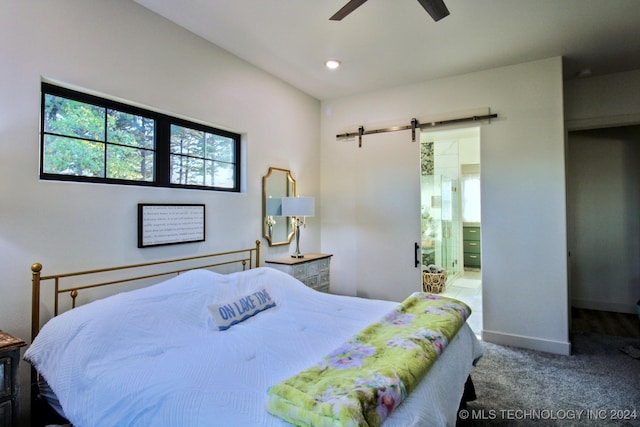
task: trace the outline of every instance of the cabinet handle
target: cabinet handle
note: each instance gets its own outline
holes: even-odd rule
[[[469,244],[468,242],[469,246],[475,246],[478,244],[474,242],[469,242]]]
[[[478,231],[476,230],[466,230],[470,233],[475,233]]]
[[[414,244],[414,258],[415,268],[416,268],[420,265],[419,256],[420,245],[416,242]]]
[[[469,255],[469,259],[470,258],[474,259],[478,257],[474,255]]]

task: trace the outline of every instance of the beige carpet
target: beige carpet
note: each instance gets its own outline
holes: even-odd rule
[[[469,426],[562,426],[640,426],[640,390],[638,386],[638,376],[640,372],[640,360],[633,359],[618,349],[638,342],[634,338],[588,334],[572,334],[572,356],[564,356],[515,348],[483,342],[485,353],[471,372],[478,400],[467,403],[467,407],[458,412],[458,427]]]

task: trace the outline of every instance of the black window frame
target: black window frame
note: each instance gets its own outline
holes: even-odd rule
[[[48,180],[143,186],[206,190],[210,191],[241,192],[241,135],[237,133],[181,118],[161,113],[129,104],[71,89],[42,81],[41,88],[40,152],[39,173],[40,179]],[[152,181],[144,181],[50,173],[44,171],[45,161],[45,138],[49,133],[45,132],[45,101],[46,95],[52,95],[121,112],[145,117],[155,121],[153,166],[154,172]],[[221,187],[191,184],[181,184],[171,183],[170,152],[171,125],[175,125],[209,133],[232,139],[234,143],[234,172],[234,187]]]

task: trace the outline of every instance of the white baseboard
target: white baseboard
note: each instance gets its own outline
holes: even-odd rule
[[[572,307],[586,309],[594,310],[615,312],[619,313],[636,314],[636,305],[632,303],[618,303],[602,301],[598,301],[578,299],[571,299]]]
[[[563,355],[571,355],[571,343],[559,341],[542,339],[531,337],[485,330],[483,328],[482,333],[482,340],[491,343],[529,349],[539,351]]]

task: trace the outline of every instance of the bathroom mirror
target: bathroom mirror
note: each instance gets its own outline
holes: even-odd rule
[[[291,197],[295,196],[295,182],[289,170],[274,167],[270,167],[267,174],[263,178],[263,193],[262,208],[263,216],[262,220],[263,230],[263,236],[268,242],[269,246],[276,246],[289,244],[293,237],[294,233],[289,216],[284,218],[281,214],[281,199],[284,197]]]

